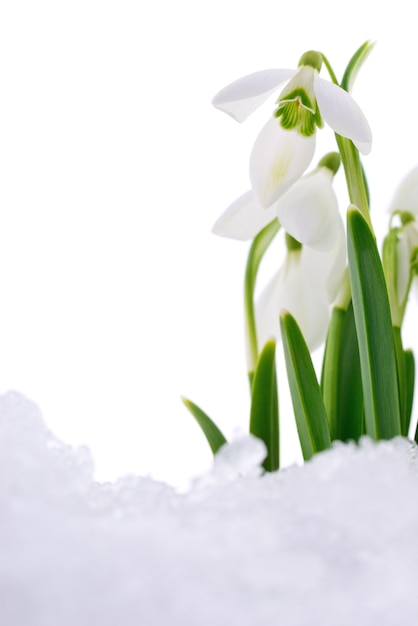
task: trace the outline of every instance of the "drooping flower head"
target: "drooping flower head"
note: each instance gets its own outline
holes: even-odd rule
[[[322,55],[315,51],[309,51],[302,56],[297,70],[283,69],[273,69],[256,72],[237,80],[220,91],[212,100],[214,106],[227,113],[239,122],[243,121],[272,95],[282,83],[287,82],[278,99],[275,111],[263,128],[257,138],[250,157],[250,179],[253,191],[262,207],[268,207],[296,182],[310,164],[314,153],[316,129],[323,127],[323,119],[337,133],[352,140],[361,153],[366,154],[371,150],[371,131],[364,114],[348,92],[337,85],[323,79],[319,75],[322,64]]]
[[[315,169],[302,177],[275,202],[266,209],[262,207],[252,191],[248,191],[232,203],[228,208],[218,219],[213,227],[212,232],[221,236],[241,240],[249,240],[256,236],[268,223],[277,218],[288,234],[300,242],[322,250],[328,250],[334,245],[341,218],[339,214],[337,198],[333,186],[333,178],[339,168],[340,160],[338,153],[328,153],[320,161]]]
[[[282,309],[289,311],[295,318],[310,349],[314,350],[324,341],[329,323],[331,305],[335,299],[343,278],[346,261],[344,229],[340,218],[335,235],[334,245],[328,250],[324,251],[298,242],[286,235],[287,251],[283,264],[267,284],[256,303],[257,334],[261,346],[272,336],[280,338],[279,314]]]
[[[317,348],[324,339],[329,320],[330,308],[340,286],[346,263],[346,250],[344,226],[339,212],[337,198],[332,184],[333,178],[339,168],[340,158],[337,153],[328,153],[314,170],[300,179],[266,210],[261,207],[252,191],[247,192],[232,204],[215,223],[213,230],[215,234],[240,240],[252,239],[272,220],[278,220],[286,232],[285,236],[287,251],[284,261],[274,274],[257,301],[255,306],[257,334],[260,346],[273,336],[278,339],[280,335],[279,313],[282,308],[288,310],[296,319],[310,348]]]
[[[307,52],[302,57],[299,63],[299,69],[281,93],[277,101],[278,105],[273,117],[280,118],[280,123],[283,128],[287,130],[296,130],[303,136],[309,137],[315,133],[316,127],[323,128],[323,123],[315,95],[314,86],[315,70],[319,73],[322,63],[322,59],[320,54],[315,52]]]
[[[401,326],[407,303],[411,285],[418,273],[418,167],[414,167],[404,178],[399,185],[394,195],[389,208],[391,215],[389,232],[385,238],[383,246],[383,262],[387,283],[393,323],[397,326]]]
[[[393,197],[388,210],[392,213],[401,211],[404,212],[409,212],[418,217],[418,166],[416,166],[406,175],[398,186]]]

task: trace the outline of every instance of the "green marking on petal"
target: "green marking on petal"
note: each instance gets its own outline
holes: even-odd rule
[[[278,186],[285,180],[289,170],[291,163],[291,156],[283,152],[277,160],[273,163],[269,173],[269,178],[267,182],[267,186],[274,188]]]
[[[291,130],[299,126],[299,105],[298,101],[293,101],[291,102],[287,102],[278,108],[274,115],[277,118],[281,117],[280,123],[283,128],[287,130]]]
[[[280,119],[281,126],[287,130],[297,130],[302,135],[308,137],[313,135],[316,130],[316,115],[309,109],[305,108],[298,98],[289,102],[281,103],[274,116]]]
[[[317,126],[322,128],[323,122],[318,108],[313,86],[316,69],[310,66],[302,66],[288,84],[283,90],[278,100],[278,106],[274,114],[275,117],[280,118],[280,122],[282,127],[287,130],[296,130],[302,135],[306,137],[312,136],[315,132]]]
[[[316,108],[316,102],[315,97],[310,97],[306,90],[302,87],[298,86],[291,91],[290,92],[282,93],[279,100],[279,108],[284,105],[288,103],[293,103],[298,102],[298,104],[302,106],[308,110],[313,114],[315,114]]]

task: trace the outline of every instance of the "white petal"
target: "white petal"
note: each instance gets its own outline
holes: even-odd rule
[[[315,135],[306,138],[296,131],[283,129],[278,119],[271,117],[257,138],[250,157],[250,178],[253,190],[261,205],[266,208],[270,206],[299,179],[311,162],[315,149]]]
[[[393,199],[390,205],[390,211],[398,210],[410,212],[418,216],[418,166],[411,170],[401,182],[397,189]]]
[[[277,202],[277,217],[287,232],[298,241],[315,249],[323,251],[328,251],[335,245],[336,233],[338,226],[339,215],[337,198],[332,185],[332,176],[327,168],[319,168],[312,173],[298,180]]]
[[[347,267],[347,256],[346,235],[342,220],[339,223],[338,235],[336,236],[335,245],[331,253],[331,257],[329,263],[330,270],[326,282],[326,289],[328,294],[329,302],[331,303],[335,300],[340,289],[346,267]]]
[[[411,263],[410,264],[411,251],[407,237],[403,234],[400,234],[397,246],[397,290],[398,302],[402,303],[405,297],[409,280]]]
[[[397,246],[397,281],[398,301],[402,304],[405,298],[410,277],[411,267],[411,256],[414,250],[418,248],[418,225],[414,220],[405,225],[399,235]]]
[[[283,83],[291,78],[296,72],[296,70],[284,69],[270,69],[256,72],[239,79],[224,88],[213,97],[212,103],[215,107],[227,113],[236,120],[240,122],[244,121],[247,117],[266,101],[271,94]]]
[[[252,191],[248,191],[232,203],[228,208],[218,219],[215,223],[212,229],[213,233],[220,236],[227,237],[243,241],[251,239],[277,216],[275,206],[273,206],[266,210],[257,201]]]
[[[279,320],[280,302],[281,282],[280,278],[283,268],[280,269],[273,277],[264,289],[256,303],[255,309],[257,334],[258,345],[260,350],[270,338],[280,339],[280,327]]]
[[[300,251],[294,251],[288,253],[284,264],[267,286],[261,295],[256,307],[256,314],[259,345],[262,346],[272,335],[278,339],[280,335],[279,316],[280,310],[284,309],[288,311],[295,317],[311,351],[321,344],[325,337],[329,319],[329,305],[325,298],[314,297],[314,289],[311,272],[307,271],[303,264]]]
[[[335,229],[334,242],[332,249],[327,252],[322,252],[314,249],[308,246],[303,246],[302,251],[301,264],[303,273],[308,277],[309,284],[313,286],[313,293],[312,298],[321,300],[331,304],[335,300],[344,272],[346,265],[346,242],[344,226],[341,218],[338,214],[338,217]]]
[[[314,83],[314,88],[317,101],[320,112],[324,119],[335,132],[347,138],[351,139],[362,154],[367,154],[371,151],[372,136],[370,127],[362,111],[350,94],[340,87],[316,75]]]

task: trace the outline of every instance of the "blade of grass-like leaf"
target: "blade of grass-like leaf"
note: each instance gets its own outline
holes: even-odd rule
[[[279,467],[279,416],[277,382],[275,360],[275,352],[276,342],[272,339],[266,343],[260,354],[254,376],[252,386],[252,397],[250,419],[250,433],[264,441],[268,450],[268,454],[263,464],[265,471],[276,471]]]
[[[386,285],[382,265],[374,237],[365,219],[356,207],[349,209],[347,217],[348,252],[349,268],[355,321],[358,339],[365,410],[366,433],[376,439],[387,439],[401,434],[401,427],[395,347]]]
[[[373,49],[375,44],[367,40],[354,54],[350,60],[344,73],[343,78],[341,82],[341,87],[347,91],[352,91],[353,85],[359,71],[369,55]]]
[[[330,427],[331,440],[347,441],[352,440],[357,441],[363,433],[363,425],[364,419],[362,386],[357,336],[355,328],[351,299],[346,310],[334,306],[328,331],[324,355],[321,379],[321,389]]]
[[[309,459],[316,453],[330,447],[331,441],[327,417],[320,389],[307,345],[296,321],[289,312],[283,312],[280,317],[281,331],[289,383],[299,437],[302,449],[303,456],[305,460]]]
[[[214,455],[218,452],[218,451],[227,441],[223,434],[213,421],[195,404],[187,398],[183,397],[181,399],[190,412],[194,417],[201,428],[207,440]]]
[[[327,415],[330,431],[331,440],[337,439],[338,423],[338,400],[340,391],[338,386],[342,328],[346,312],[342,309],[338,307],[334,307],[332,313],[327,335],[321,375],[321,385],[323,400]]]
[[[415,377],[415,365],[414,356],[412,351],[408,349],[404,353],[405,356],[406,372],[407,404],[407,435],[408,435],[410,428],[411,419],[413,402],[414,393]]]
[[[358,440],[364,432],[364,406],[358,341],[354,318],[352,302],[350,302],[344,317],[341,340],[338,379],[338,404],[337,408],[338,418],[336,438],[342,441]]]
[[[408,405],[407,407],[408,398],[406,364],[405,354],[402,343],[401,330],[398,325],[393,327],[396,360],[399,395],[399,401],[401,421],[401,432],[403,436],[407,436],[409,423],[407,412],[408,412]]]

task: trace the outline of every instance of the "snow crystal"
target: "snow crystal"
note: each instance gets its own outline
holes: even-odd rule
[[[282,626],[353,626],[388,626],[415,621],[418,607],[415,584],[418,573],[418,471],[415,445],[402,438],[377,444],[363,438],[359,446],[338,444],[302,467],[295,467],[262,476],[259,468],[266,451],[261,442],[247,436],[222,449],[209,476],[196,480],[188,493],[179,494],[172,487],[146,478],[127,476],[111,484],[97,484],[93,478],[93,462],[86,448],[74,449],[60,442],[46,427],[36,406],[17,393],[0,396],[0,626],[214,626],[255,626],[265,621]]]

